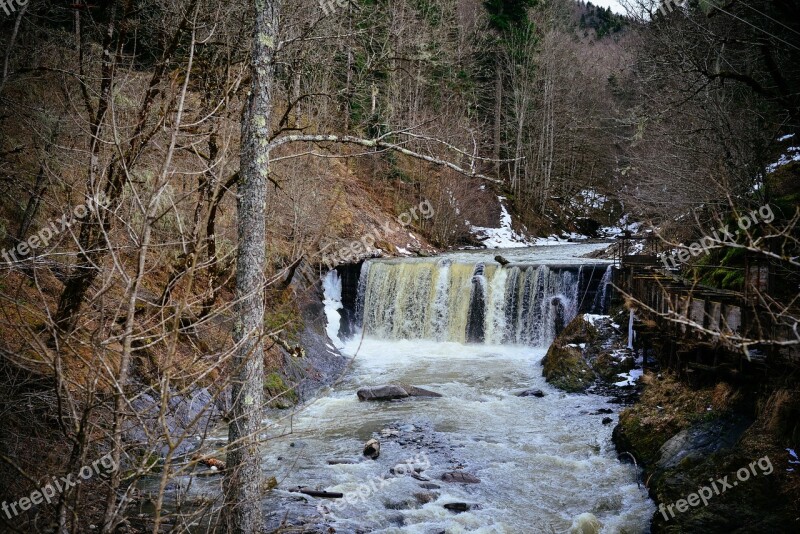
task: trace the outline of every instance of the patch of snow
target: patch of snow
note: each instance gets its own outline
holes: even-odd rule
[[[413,254],[408,250],[402,247],[397,247],[397,252],[402,255],[409,256]]]
[[[588,237],[580,234],[574,233],[568,235],[566,234],[559,236],[553,234],[547,237],[534,238],[533,243],[537,246],[545,246],[568,245],[575,245],[577,240],[582,240]],[[572,242],[568,240],[572,238]]]
[[[793,449],[788,448],[785,450],[787,450],[790,455],[790,456],[794,458],[794,460],[789,460],[790,465],[791,464],[800,464],[800,459],[797,454]]]
[[[800,146],[791,146],[786,149],[786,152],[781,155],[777,161],[771,164],[767,165],[766,170],[768,174],[776,171],[780,167],[788,164],[795,161],[800,161]]]
[[[598,229],[598,234],[604,237],[617,237],[627,230],[633,234],[636,234],[640,232],[642,224],[639,222],[629,222],[630,218],[630,214],[624,214],[620,219],[616,225],[602,227]]]
[[[643,375],[643,371],[640,369],[634,369],[627,373],[621,373],[616,376],[625,378],[624,380],[615,383],[614,385],[620,387],[625,386],[632,385]]]
[[[494,228],[471,226],[471,230],[476,236],[488,248],[513,248],[528,247],[538,243],[532,242],[513,230],[512,225],[512,218],[504,204],[505,197],[499,196],[501,212],[500,221],[501,226],[498,228]]]
[[[794,137],[796,135],[793,133],[789,134],[787,134],[777,139],[779,142],[785,141]]]
[[[584,314],[583,317],[585,321],[593,326],[596,326],[595,322],[602,319],[610,319],[610,315],[592,314]]]
[[[574,208],[578,208],[582,207],[596,209],[603,209],[608,200],[607,197],[599,193],[595,190],[591,188],[587,188],[580,191],[570,199],[570,205]]]

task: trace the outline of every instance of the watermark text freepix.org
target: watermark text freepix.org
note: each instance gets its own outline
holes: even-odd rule
[[[359,239],[352,241],[347,245],[323,256],[322,262],[332,269],[338,264],[354,262],[363,255],[368,253],[372,246],[383,237],[396,230],[392,221],[387,219],[382,228],[376,228],[371,232],[364,235]],[[427,220],[434,216],[435,212],[430,202],[426,198],[418,206],[414,206],[397,217],[396,222],[402,227],[406,227],[421,217]]]
[[[108,202],[107,197],[101,192],[95,197],[90,197],[85,204],[81,204],[75,207],[71,213],[64,214],[59,220],[52,221],[41,229],[38,233],[19,243],[14,248],[3,250],[0,254],[4,260],[10,264],[17,262],[32,252],[42,247],[46,247],[52,238],[62,233],[72,226],[77,220],[85,217],[89,212],[97,209],[97,206],[106,206]]]
[[[29,509],[34,505],[38,505],[44,502],[50,504],[57,495],[75,486],[97,474],[113,472],[118,468],[110,452],[109,453],[94,462],[90,465],[84,466],[75,474],[71,473],[61,477],[53,477],[52,481],[37,490],[32,491],[28,497],[22,497],[17,501],[8,503],[4,500],[0,506],[8,519],[12,518]]]
[[[718,479],[709,478],[710,486],[702,486],[694,493],[689,494],[685,499],[680,499],[672,504],[666,505],[662,502],[659,506],[659,511],[668,522],[670,518],[675,518],[675,513],[674,509],[681,513],[686,512],[691,507],[695,507],[700,505],[707,506],[710,499],[723,493],[728,489],[732,489],[740,483],[750,479],[752,473],[753,477],[758,476],[758,472],[756,466],[760,469],[762,475],[770,475],[773,471],[773,466],[768,456],[765,456],[755,461],[751,462],[748,466],[738,469],[735,475],[736,480],[732,479],[734,475],[727,475]]]
[[[374,477],[370,481],[359,484],[357,488],[352,491],[344,493],[343,499],[331,505],[318,504],[317,509],[323,515],[330,512],[334,509],[355,505],[359,502],[366,502],[369,497],[377,494],[379,489],[383,488],[389,484],[393,477],[388,477],[385,473]],[[407,459],[404,463],[397,464],[390,472],[396,477],[400,477],[408,475],[415,476],[415,474],[426,470],[432,466],[429,458],[425,452],[420,452],[412,458]]]
[[[26,6],[29,2],[29,0],[0,0],[0,8],[7,16],[15,13],[18,7],[22,7]]]
[[[663,253],[662,260],[666,269],[676,269],[679,263],[685,263],[692,257],[700,255],[701,253],[708,254],[715,245],[726,243],[734,243],[740,231],[747,231],[750,227],[762,223],[771,223],[776,217],[768,204],[739,217],[736,223],[739,229],[731,229],[731,223],[713,231],[711,235],[704,236],[699,241],[686,246],[674,254]]]

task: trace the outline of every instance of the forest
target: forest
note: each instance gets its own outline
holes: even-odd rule
[[[0,0],[0,532],[103,532],[797,532],[800,507],[800,177],[800,0],[622,0],[601,5],[576,0],[70,0]],[[694,506],[708,481],[749,465],[752,480]],[[578,410],[611,416],[576,426]],[[684,498],[688,513],[667,508]],[[392,483],[366,484],[391,472]]]

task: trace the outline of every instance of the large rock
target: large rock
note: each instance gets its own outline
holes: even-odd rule
[[[360,401],[378,401],[391,400],[409,397],[408,393],[403,387],[396,385],[384,385],[380,386],[376,386],[360,388],[356,393]]]
[[[458,483],[471,484],[475,484],[480,483],[480,479],[473,475],[462,471],[455,471],[449,472],[443,474],[441,478],[444,482]]]
[[[377,459],[380,455],[380,442],[375,439],[370,439],[365,445],[363,451],[363,455],[372,459]]]
[[[176,390],[170,390],[162,419],[162,408],[160,396],[152,388],[144,391],[131,401],[131,407],[138,417],[126,420],[123,429],[124,440],[130,445],[165,456],[170,451],[169,444],[165,439],[152,437],[162,435],[164,424],[169,435],[174,439],[178,436],[187,436],[179,441],[173,452],[175,454],[187,454],[196,448],[197,442],[193,437],[202,435],[218,422],[222,415],[212,393],[206,388],[198,388],[181,394]]]
[[[409,396],[416,397],[428,397],[439,398],[443,396],[436,392],[417,387],[416,386],[404,385],[403,388],[405,389]]]
[[[549,348],[545,357],[542,361],[543,367],[543,375],[549,383],[567,392],[584,392],[596,379],[596,374],[584,358],[580,348],[573,346],[561,346],[555,343]]]
[[[664,470],[673,468],[682,462],[695,462],[703,459],[720,450],[732,448],[738,441],[750,425],[751,421],[742,417],[726,417],[703,422],[679,432],[665,443],[660,450],[660,458],[656,464],[658,468]]]
[[[357,392],[358,399],[362,401],[384,401],[400,399],[410,397],[441,397],[442,395],[438,393],[414,386],[406,385],[383,385],[360,388]]]

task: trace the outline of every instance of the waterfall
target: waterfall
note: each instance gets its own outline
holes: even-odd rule
[[[608,288],[612,281],[613,269],[612,265],[609,264],[599,284],[592,307],[592,313],[599,314],[607,313],[608,308],[607,296],[608,294]]]
[[[628,343],[627,348],[633,351],[633,344],[635,336],[634,326],[634,322],[635,316],[633,307],[631,308],[629,314],[628,337]]]
[[[326,332],[330,340],[335,343],[338,347],[342,347],[339,335],[341,317],[340,312],[343,307],[342,302],[342,285],[341,280],[336,270],[330,270],[323,279],[323,288],[325,297],[323,301],[327,322]]]
[[[461,263],[445,259],[423,260],[370,260],[365,263],[359,280],[356,316],[366,335],[384,339],[428,339],[463,343],[468,342],[495,344],[508,343],[535,346],[547,346],[559,331],[580,312],[582,298],[581,289],[587,275],[578,265],[572,267],[539,265],[503,267],[488,263]]]

